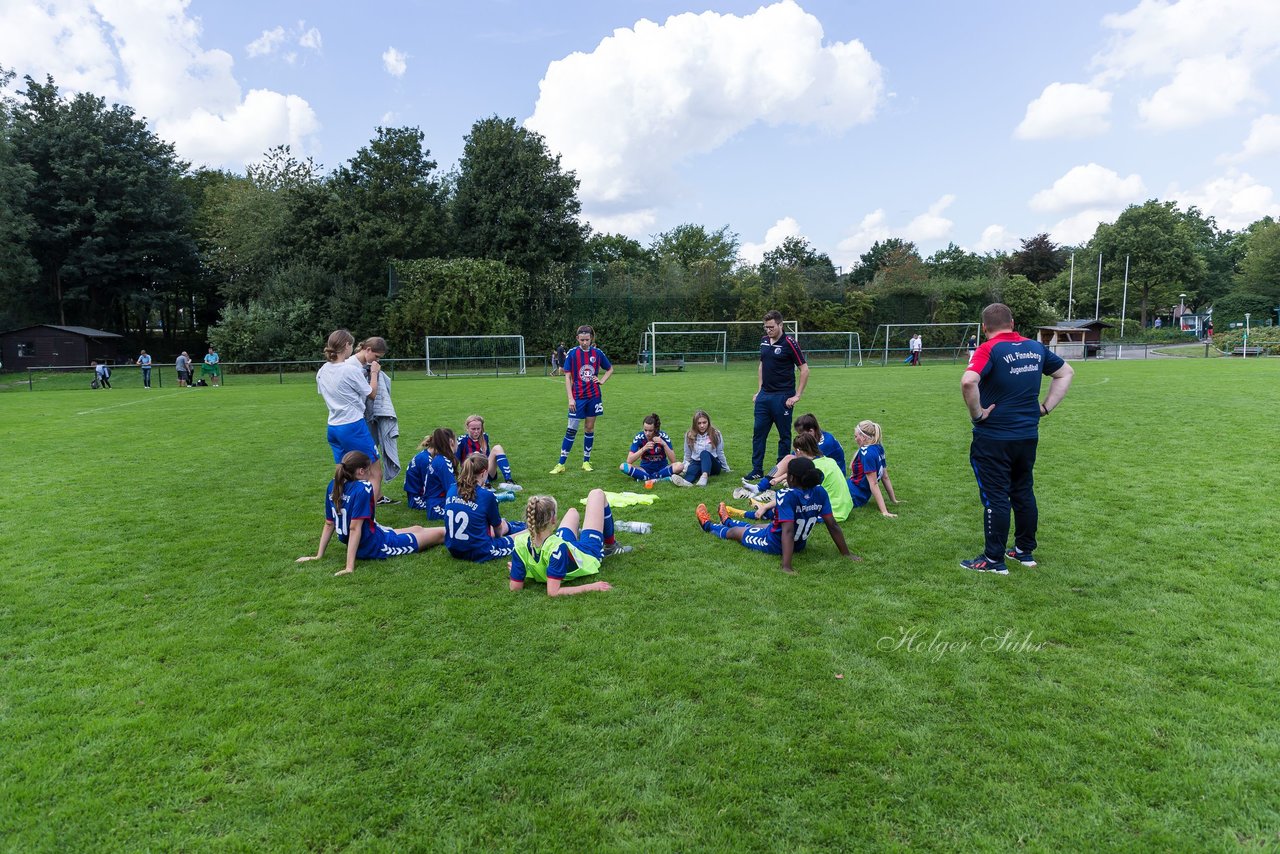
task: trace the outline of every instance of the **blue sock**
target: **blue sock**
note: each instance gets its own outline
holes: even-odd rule
[[[509,462],[505,454],[498,454],[496,457],[496,463],[505,481],[510,482],[514,480]]]
[[[752,520],[757,520],[758,518],[756,509],[752,509],[745,512],[745,518]]]
[[[604,544],[612,544],[615,539],[614,522],[610,506],[606,503],[604,508],[603,527]]]
[[[707,525],[706,530],[710,533],[721,539],[727,539],[728,526],[718,523],[712,522]]]
[[[559,462],[562,466],[566,461],[567,457],[574,443],[577,433],[577,428],[570,427],[566,429],[565,437],[562,443],[562,447],[559,459]]]
[[[762,478],[757,486],[759,492],[764,492],[772,488],[771,479],[768,475]]]
[[[589,463],[593,447],[594,439],[594,431],[590,432],[584,432],[584,443],[583,447],[584,461]]]
[[[636,465],[628,464],[629,468],[626,472],[629,476],[639,481],[646,481],[649,477],[648,473],[641,467]]]

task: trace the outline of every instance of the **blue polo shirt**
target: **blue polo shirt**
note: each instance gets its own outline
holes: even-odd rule
[[[987,418],[973,427],[973,436],[1001,440],[1037,439],[1040,414],[1039,394],[1043,375],[1056,373],[1065,364],[1064,360],[1037,341],[1024,338],[1014,331],[1000,333],[984,342],[972,355],[967,370],[980,374],[979,389],[982,409],[995,403],[995,408]]]
[[[762,380],[761,391],[765,393],[785,393],[789,396],[795,394],[795,369],[807,362],[799,346],[791,337],[784,334],[775,343],[764,335],[760,345],[760,359],[762,367]]]

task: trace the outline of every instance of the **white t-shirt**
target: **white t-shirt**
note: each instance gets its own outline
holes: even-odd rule
[[[364,376],[362,364],[353,356],[341,363],[326,362],[317,372],[317,387],[329,410],[328,425],[337,426],[363,420],[365,416],[365,401],[371,390],[371,386]]]

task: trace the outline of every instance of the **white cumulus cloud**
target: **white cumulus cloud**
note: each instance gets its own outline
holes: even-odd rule
[[[955,195],[947,194],[938,199],[925,212],[913,217],[905,226],[890,226],[886,212],[880,208],[866,215],[837,246],[837,250],[832,256],[832,262],[849,267],[855,266],[861,257],[875,242],[894,237],[916,243],[918,249],[925,249],[927,245],[939,243],[951,234],[954,223],[941,214],[955,201]]]
[[[264,30],[260,37],[247,45],[246,50],[248,56],[253,57],[268,55],[274,52],[284,40],[285,32],[283,26],[278,26],[271,30]]]
[[[1049,188],[1038,192],[1030,199],[1029,205],[1034,211],[1053,212],[1082,207],[1098,207],[1115,203],[1136,201],[1145,191],[1145,185],[1137,173],[1122,178],[1114,171],[1093,163],[1073,167]]]
[[[1091,240],[1099,224],[1114,222],[1123,209],[1116,207],[1112,208],[1090,208],[1063,219],[1048,229],[1053,241],[1062,245],[1077,246]]]
[[[1084,84],[1055,82],[1046,86],[1040,96],[1028,105],[1024,118],[1015,130],[1015,137],[1022,139],[1042,139],[1064,137],[1081,137],[1105,133],[1109,128],[1108,116],[1111,108],[1112,93]]]
[[[1269,216],[1280,218],[1280,205],[1272,188],[1260,183],[1247,173],[1231,170],[1226,174],[1210,180],[1196,189],[1183,190],[1174,185],[1165,195],[1176,200],[1184,207],[1195,206],[1204,214],[1213,216],[1221,229],[1241,230],[1262,217]]]
[[[1010,251],[1020,246],[1020,240],[1001,224],[991,224],[984,229],[974,251],[981,253]]]
[[[1245,61],[1228,59],[1222,56],[1189,59],[1181,62],[1171,82],[1140,103],[1138,113],[1147,125],[1158,130],[1169,130],[1189,127],[1232,114],[1244,101],[1257,97],[1249,65]]]
[[[802,233],[798,221],[791,217],[786,217],[779,220],[766,231],[764,238],[760,243],[744,242],[739,248],[739,258],[748,263],[757,265],[761,263],[766,253],[780,246],[787,237],[801,237]]]
[[[321,34],[317,28],[311,27],[303,32],[299,38],[298,43],[302,47],[318,52],[322,49],[322,38]],[[299,29],[304,25],[300,22]]]
[[[179,155],[197,164],[238,168],[277,144],[290,144],[302,153],[309,149],[320,124],[308,102],[297,96],[256,89],[245,95],[233,72],[234,60],[226,51],[202,47],[200,20],[187,15],[187,0],[139,0],[129,3],[112,0],[48,0],[38,3],[0,3],[0,53],[6,66],[39,79],[49,73],[66,93],[86,91],[134,107],[139,116],[146,117],[160,137],[175,141]]]
[[[406,73],[408,55],[394,47],[388,47],[381,57],[385,69],[388,73],[397,78],[401,77]]]
[[[575,53],[550,64],[540,84],[540,96],[527,126],[545,137],[551,149],[561,154],[564,166],[577,172],[583,204],[592,221],[654,207],[680,164],[712,151],[754,124],[811,126],[834,132],[871,120],[882,97],[882,71],[865,47],[855,40],[825,44],[822,24],[791,0],[783,0],[744,16],[713,13],[676,15],[659,24],[644,19],[603,39],[590,53]]]
[[[1268,114],[1257,117],[1252,123],[1249,134],[1243,144],[1241,151],[1226,159],[1239,161],[1271,155],[1280,154],[1280,115]]]

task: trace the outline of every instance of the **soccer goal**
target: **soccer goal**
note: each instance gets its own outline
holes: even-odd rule
[[[525,344],[523,335],[440,336],[427,335],[424,342],[427,376],[525,375],[526,371]]]
[[[763,333],[761,321],[653,321],[645,332],[637,364],[642,372],[656,373],[660,370],[680,370],[689,365],[718,365],[726,367],[730,357],[757,354]],[[795,320],[783,320],[784,331],[794,337],[799,329]]]
[[[974,322],[954,322],[950,323],[907,323],[878,325],[873,339],[872,352],[882,352],[881,365],[888,365],[891,358],[898,358],[905,362],[910,360],[910,339],[914,333],[920,333],[923,339],[921,359],[949,359],[954,362],[967,355],[969,338],[976,337],[981,325]],[[883,334],[883,345],[879,344]]]
[[[860,334],[854,331],[803,331],[795,334],[796,341],[800,346],[810,367],[841,367],[862,366],[862,352]]]

